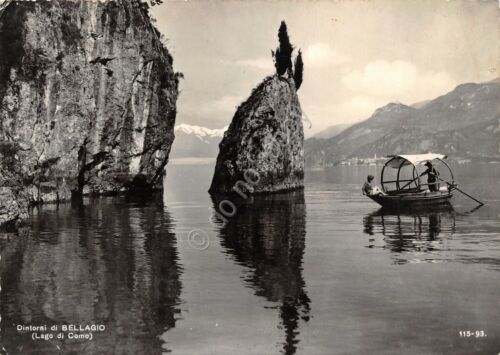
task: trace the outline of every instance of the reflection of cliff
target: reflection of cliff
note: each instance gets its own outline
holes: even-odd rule
[[[228,222],[221,230],[222,245],[235,257],[236,261],[252,269],[246,281],[251,288],[255,289],[256,295],[263,297],[269,301],[279,303],[281,326],[285,332],[285,340],[282,351],[286,354],[294,354],[297,348],[300,320],[309,321],[310,305],[310,300],[305,290],[306,285],[302,273],[302,266],[305,243],[305,211],[304,196],[302,190],[293,193],[264,196],[255,196],[239,207],[236,215],[230,218]]]
[[[34,350],[50,353],[56,351],[56,343],[66,352],[85,353],[131,353],[142,354],[161,353],[162,345],[158,335],[175,326],[180,298],[181,287],[175,236],[170,231],[170,215],[159,205],[125,207],[123,203],[117,204],[117,199],[100,199],[98,203],[68,206],[52,211],[43,210],[34,216],[31,235],[0,245],[2,256],[2,287],[0,309],[2,318],[0,343],[11,353]],[[30,341],[27,336],[17,335],[15,324],[106,324],[106,332],[96,336],[92,342],[79,342],[67,340],[61,342]]]
[[[375,235],[380,234],[384,236],[385,246],[395,253],[408,252],[429,252],[440,249],[440,245],[442,242],[439,237],[440,233],[444,232],[453,233],[455,229],[455,216],[453,210],[429,212],[425,213],[409,213],[403,214],[391,213],[387,213],[382,210],[379,210],[364,217],[363,222],[364,228],[364,232],[369,235]]]

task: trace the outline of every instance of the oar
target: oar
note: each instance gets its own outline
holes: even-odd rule
[[[414,182],[419,178],[425,174],[421,174],[419,175],[414,178],[409,182],[406,184],[401,188],[399,189],[401,190],[405,189],[408,186]]]
[[[417,180],[420,176],[415,177],[413,180],[412,180],[406,184],[401,188],[399,189],[401,190],[405,189],[405,188]]]
[[[484,205],[484,203],[473,197],[457,187],[457,185],[451,184],[448,182],[438,177],[439,180],[444,182],[448,185],[454,189],[458,190],[460,192],[466,196],[477,202],[480,206]]]

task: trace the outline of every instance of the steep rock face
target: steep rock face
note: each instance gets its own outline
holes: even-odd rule
[[[22,220],[28,217],[28,194],[24,189],[23,178],[24,172],[19,160],[19,148],[17,144],[11,143],[0,142],[0,229],[9,229],[17,227]]]
[[[175,121],[178,86],[178,75],[173,71],[172,58],[162,43],[144,8],[136,0],[118,0],[110,2],[74,1],[53,0],[44,2],[12,2],[4,4],[0,10],[0,142],[19,144],[17,156],[24,172],[23,189],[28,194],[29,202],[48,202],[68,199],[72,193],[108,193],[122,191],[133,185],[134,179],[149,187],[160,187],[163,173],[174,137],[173,129]]]
[[[303,187],[304,167],[302,112],[293,81],[282,77],[273,76],[265,79],[252,93],[248,100],[239,106],[231,123],[222,140],[210,192],[215,193],[227,193],[233,191],[243,194],[274,192],[285,190],[290,190]]]

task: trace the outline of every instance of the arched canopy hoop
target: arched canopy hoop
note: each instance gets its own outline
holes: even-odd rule
[[[427,154],[405,155],[401,155],[387,156],[393,158],[386,163],[389,167],[397,169],[401,166],[411,165],[417,166],[423,164],[428,161],[436,160],[437,159],[441,161],[446,158],[446,155],[429,153]]]
[[[424,164],[429,161],[437,160],[441,162],[446,166],[450,173],[451,179],[451,183],[453,184],[454,177],[449,165],[443,160],[446,159],[446,155],[440,154],[429,153],[425,154],[405,155],[394,155],[388,156],[389,160],[387,161],[382,169],[381,176],[381,187],[384,192],[392,192],[396,193],[401,192],[409,192],[409,190],[420,190],[421,188],[420,176],[417,167]],[[402,168],[409,165],[413,165],[413,179],[403,178],[400,177],[400,172]],[[387,180],[386,175],[389,169],[395,169],[397,173],[395,180]],[[396,187],[396,190],[388,191],[388,187],[389,183]],[[413,184],[414,184],[415,188],[409,188]]]

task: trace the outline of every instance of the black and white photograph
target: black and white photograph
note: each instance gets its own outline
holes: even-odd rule
[[[32,354],[203,355],[500,355],[500,2],[496,0],[0,0],[0,355]]]

